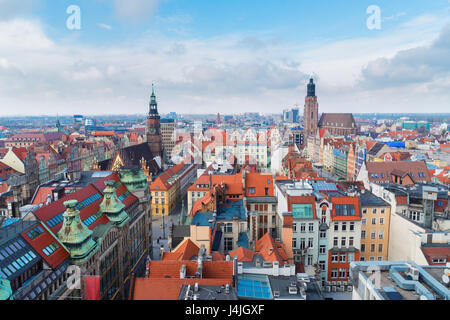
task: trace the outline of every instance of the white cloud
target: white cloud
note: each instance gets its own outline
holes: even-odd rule
[[[112,30],[112,26],[106,24],[100,23],[98,24],[97,24],[100,28],[108,30]]]
[[[423,25],[416,21],[407,28],[403,26],[386,34],[374,33],[364,38],[335,41],[325,40],[309,43],[293,43],[260,35],[223,35],[205,39],[179,38],[175,41],[151,32],[146,33],[141,39],[118,45],[101,48],[54,42],[46,36],[40,23],[33,20],[14,19],[0,24],[0,114],[74,114],[146,113],[151,86],[155,81],[160,112],[199,113],[222,113],[250,111],[263,112],[277,112],[296,103],[303,105],[308,75],[316,74],[320,111],[364,112],[401,110],[406,111],[422,111],[424,105],[433,105],[432,111],[445,111],[448,104],[445,99],[445,74],[439,74],[440,86],[431,86],[425,81],[413,88],[407,83],[400,87],[361,86],[362,70],[380,78],[390,72],[399,80],[414,64],[390,68],[389,63],[399,52],[432,45],[443,23],[439,20],[422,19]],[[430,74],[436,65],[416,71],[417,82],[424,75]],[[445,44],[444,38],[438,43]],[[425,96],[424,92],[433,92]]]

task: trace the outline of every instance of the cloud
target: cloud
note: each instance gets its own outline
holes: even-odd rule
[[[315,74],[321,112],[358,112],[403,110],[408,111],[422,111],[424,105],[432,105],[435,111],[445,111],[448,106],[448,74],[442,57],[435,52],[448,53],[447,28],[435,41],[437,25],[423,19],[424,26],[416,20],[411,28],[403,27],[365,37],[337,41],[325,39],[310,43],[296,42],[267,37],[263,32],[251,34],[223,34],[213,37],[172,37],[149,31],[138,38],[128,39],[126,44],[91,46],[75,44],[69,41],[53,41],[45,34],[43,25],[37,20],[11,19],[0,23],[0,114],[9,114],[91,114],[146,113],[152,83],[155,82],[160,112],[199,113],[226,113],[255,112],[280,113],[282,109],[297,104],[302,105],[306,92],[306,84],[309,74]],[[383,85],[391,77],[392,85]],[[431,78],[433,86],[428,85]]]
[[[364,88],[373,89],[388,87],[393,87],[415,84],[429,83],[439,77],[450,76],[450,23],[441,32],[439,36],[431,45],[418,47],[398,52],[393,58],[380,58],[370,62],[362,69],[362,78],[360,83]]]
[[[163,0],[114,0],[114,7],[116,11],[116,14],[120,20],[124,23],[131,24],[137,24],[145,20],[153,19],[153,15],[156,11],[158,4]]]
[[[112,30],[112,26],[106,24],[100,23],[98,24],[97,24],[100,28],[108,30]]]

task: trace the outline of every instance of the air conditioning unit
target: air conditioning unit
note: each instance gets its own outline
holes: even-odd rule
[[[348,287],[347,285],[347,290],[348,292],[352,292],[353,290],[353,286],[349,285]]]
[[[415,266],[410,266],[410,267],[407,273],[406,272],[407,277],[413,279],[411,280],[418,281],[419,279],[419,272],[418,268],[414,267]]]

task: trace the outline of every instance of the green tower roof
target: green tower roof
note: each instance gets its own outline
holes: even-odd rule
[[[9,280],[0,278],[0,301],[3,300],[13,300],[12,295],[12,291],[11,287],[10,282]]]
[[[78,201],[76,200],[69,200],[64,203],[66,210],[63,215],[64,219],[63,224],[57,235],[60,240],[68,249],[73,260],[78,261],[78,260],[85,261],[93,254],[95,249],[98,247],[98,243],[92,239],[92,231],[88,229],[80,219],[80,213],[76,208]]]
[[[125,206],[118,198],[116,192],[116,182],[112,180],[107,180],[109,181],[105,181],[106,188],[103,190],[104,196],[103,200],[100,205],[100,211],[106,215],[110,221],[117,225],[121,225],[125,223],[129,218],[128,214],[123,210]]]

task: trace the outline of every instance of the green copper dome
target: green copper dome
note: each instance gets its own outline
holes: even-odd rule
[[[76,208],[78,201],[76,200],[69,200],[64,203],[66,210],[63,215],[64,219],[63,224],[57,235],[61,242],[67,247],[70,252],[71,258],[76,261],[83,262],[90,258],[94,251],[98,247],[98,243],[92,239],[92,231],[88,229],[80,219],[80,213]]]
[[[134,168],[121,168],[119,172],[120,172],[120,177],[121,181],[127,188],[130,192],[135,192],[135,191],[144,189],[148,187],[148,184],[147,177],[143,172],[142,168],[136,167]]]
[[[104,196],[102,203],[100,205],[100,211],[106,215],[110,221],[117,225],[121,225],[125,223],[129,218],[128,214],[123,210],[125,206],[118,198],[116,192],[116,188],[115,186],[116,182],[110,180],[105,182],[106,187],[103,192]]]

